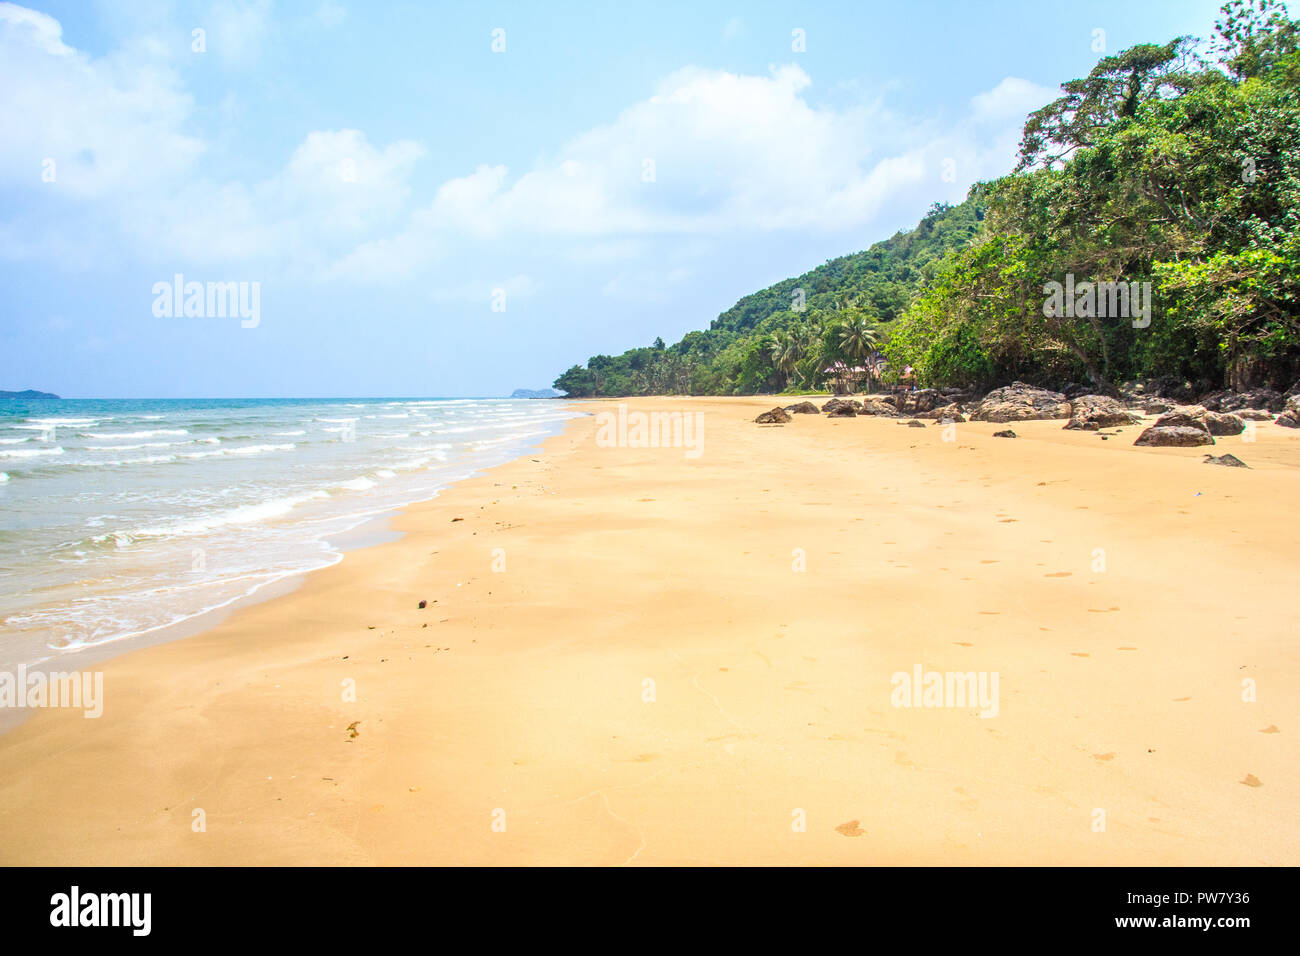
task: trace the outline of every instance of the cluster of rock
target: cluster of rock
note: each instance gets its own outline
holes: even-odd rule
[[[1222,390],[1207,394],[1194,404],[1192,386],[1168,377],[1143,383],[1125,383],[1117,396],[1101,394],[1075,383],[1058,392],[1017,381],[982,395],[966,389],[926,389],[900,394],[864,396],[861,400],[835,396],[819,408],[809,400],[762,413],[755,421],[764,424],[790,422],[793,414],[823,414],[833,418],[865,416],[932,420],[936,425],[970,421],[1007,423],[1036,420],[1065,420],[1064,429],[1094,431],[1140,424],[1144,415],[1160,417],[1137,438],[1136,445],[1181,447],[1214,444],[1214,437],[1237,435],[1244,431],[1246,421],[1274,421],[1282,427],[1300,428],[1300,381],[1284,393],[1264,387],[1237,392]],[[1007,429],[996,436],[1015,437]]]

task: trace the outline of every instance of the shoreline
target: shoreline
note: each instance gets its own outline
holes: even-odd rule
[[[0,662],[0,667],[24,666],[29,671],[52,671],[101,663],[122,654],[195,635],[215,626],[238,609],[291,592],[306,576],[339,563],[348,552],[392,540],[399,535],[391,530],[391,519],[405,509],[432,499],[458,483],[478,475],[504,461],[474,463],[467,472],[442,476],[439,484],[418,492],[416,497],[393,505],[383,505],[348,516],[355,522],[337,531],[327,532],[317,539],[327,555],[325,562],[272,574],[268,572],[245,591],[192,610],[183,611],[177,619],[140,630],[129,631],[83,644],[55,647],[43,640],[40,644],[40,657],[30,657],[36,646],[29,648],[27,657]],[[535,437],[519,441],[516,453],[505,461],[533,452],[541,444]],[[0,707],[0,734],[13,724],[12,716]],[[26,632],[18,631],[12,636],[25,638]]]
[[[594,416],[573,418],[539,446],[399,511],[388,523],[400,539],[353,551],[285,594],[236,609],[202,633],[115,656],[105,664],[105,716],[42,710],[0,737],[0,859],[14,864],[445,863],[1143,863],[1295,863],[1300,829],[1293,817],[1299,674],[1286,584],[1297,566],[1288,530],[1269,509],[1295,497],[1300,438],[1265,425],[1254,447],[1220,439],[1254,471],[1201,466],[1201,449],[1132,449],[1137,425],[1109,443],[1050,421],[1016,423],[1019,440],[991,439],[999,424],[958,424],[956,443],[891,420],[800,416],[781,428],[751,422],[781,397],[582,400],[582,409],[701,410],[706,427],[698,461],[675,449],[598,448]],[[891,707],[891,677],[916,667],[1000,674],[1000,711]],[[1259,678],[1258,702],[1239,700],[1241,677]],[[95,781],[96,799],[64,784],[81,777]],[[1110,569],[1090,573],[1096,547],[1105,550]],[[1108,830],[1093,831],[1093,810],[1106,810]]]

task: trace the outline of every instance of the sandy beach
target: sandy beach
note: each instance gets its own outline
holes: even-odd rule
[[[1016,440],[991,437],[1001,424],[907,427],[893,419],[799,416],[783,427],[753,424],[774,399],[628,399],[630,410],[700,412],[703,429],[698,457],[681,448],[602,447],[594,416],[617,402],[573,403],[585,413],[536,452],[461,483],[392,521],[402,539],[350,553],[288,594],[241,609],[209,632],[115,657],[104,666],[104,716],[45,709],[0,738],[0,862],[8,864],[831,864],[1290,864],[1300,863],[1300,654],[1296,640],[1294,503],[1300,487],[1300,435],[1263,422],[1253,443],[1221,437],[1212,452],[1244,458],[1250,470],[1204,465],[1204,448],[1133,448],[1137,425],[1106,441],[1053,420],[1016,423]],[[892,676],[921,671],[997,674],[996,714],[976,706],[894,707]]]

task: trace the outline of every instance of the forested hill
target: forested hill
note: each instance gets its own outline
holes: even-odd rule
[[[1226,386],[1284,386],[1300,376],[1300,26],[1276,0],[1228,0],[1210,41],[1187,37],[1136,46],[1101,58],[1087,76],[1062,83],[1062,96],[1026,118],[1018,167],[1006,177],[977,185],[963,205],[934,207],[918,227],[741,299],[703,331],[688,333],[679,343],[634,349],[619,356],[596,356],[559,376],[554,385],[574,396],[670,393],[735,394],[824,387],[848,368],[864,368],[869,379],[890,379],[910,365],[920,385],[994,386],[1016,380],[1057,387],[1084,382],[1101,392],[1132,378],[1172,377],[1200,391]]]
[[[869,249],[833,259],[798,277],[787,279],[756,293],[745,296],[711,323],[710,330],[750,330],[775,313],[790,312],[798,288],[804,291],[806,307],[830,313],[853,301],[875,322],[894,320],[908,305],[925,266],[953,248],[966,244],[978,231],[984,213],[972,199],[957,207],[937,203],[915,229],[901,231],[890,238],[873,244]]]
[[[860,321],[882,338],[884,330],[908,306],[928,268],[951,250],[967,244],[982,229],[983,207],[975,197],[955,206],[936,204],[915,229],[901,231],[863,251],[833,259],[805,273],[746,296],[713,320],[707,330],[688,333],[681,341],[667,347],[659,340],[652,346],[633,349],[617,356],[594,355],[585,366],[575,366],[556,379],[555,386],[572,396],[654,394],[663,393],[726,394],[779,390],[791,378],[772,357],[772,346],[788,336],[811,343],[846,321]],[[817,349],[819,360],[839,351],[837,341],[829,341],[825,349]],[[807,370],[807,385],[820,378],[821,367]]]

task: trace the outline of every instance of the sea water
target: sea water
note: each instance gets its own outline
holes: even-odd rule
[[[0,669],[61,657],[68,652],[156,632],[248,596],[276,581],[335,563],[341,558],[336,539],[374,517],[434,495],[451,482],[519,455],[561,429],[572,413],[552,401],[488,399],[277,399],[271,400],[0,400]]]

